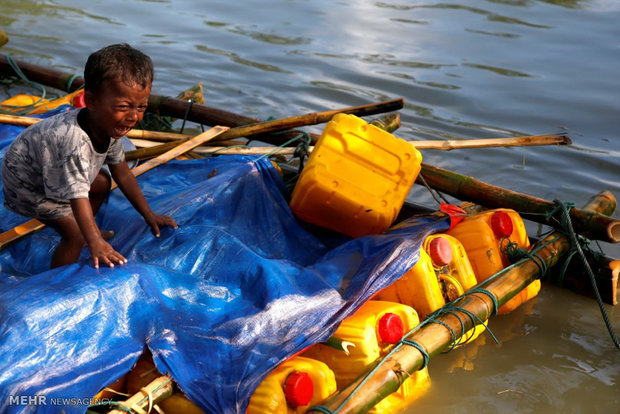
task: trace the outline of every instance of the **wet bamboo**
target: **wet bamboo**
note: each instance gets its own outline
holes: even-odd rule
[[[404,380],[424,366],[423,354],[417,349],[408,345],[402,345],[381,364],[375,363],[368,371],[375,369],[371,376],[360,386],[366,375],[361,376],[349,385],[330,397],[322,406],[340,414],[353,414],[364,413],[373,407],[384,398],[398,389]],[[435,318],[439,323],[430,322],[405,338],[415,342],[425,349],[430,359],[448,349],[454,341],[450,330],[462,335],[474,327],[474,321],[463,312],[454,309],[455,314],[445,313]],[[489,291],[497,298],[498,306],[503,305],[533,281],[540,276],[540,268],[532,259],[526,259],[504,272],[496,278],[489,279],[479,285]],[[570,243],[567,237],[555,232],[533,247],[542,246],[536,253],[550,267],[554,266],[570,248]],[[485,321],[492,315],[494,304],[490,297],[483,293],[472,293],[457,300],[454,305],[475,314],[480,320]],[[307,413],[325,412],[310,408]],[[597,208],[594,203],[584,209]],[[351,392],[358,386],[356,393],[351,397]]]
[[[618,305],[618,294],[620,267],[620,261],[609,257],[587,251],[584,251],[587,260],[595,276],[595,283],[603,301],[613,306]],[[583,295],[590,296],[594,296],[590,276],[584,266],[573,256],[571,262],[564,264],[571,270],[565,274],[563,282],[560,278],[559,269],[556,268],[549,278],[552,282]],[[617,206],[617,202],[615,197],[610,191],[602,191],[591,199],[588,204],[591,210],[602,214],[609,215],[613,214]],[[576,263],[572,267],[571,263]]]
[[[541,136],[506,138],[498,138],[483,140],[472,140],[455,141],[449,145],[445,145],[445,141],[438,140],[428,141],[415,141],[413,143],[417,149],[432,149],[445,151],[460,148],[466,149],[471,148],[508,147],[520,146],[543,145],[564,145],[570,142],[561,136]],[[295,154],[295,148],[287,147],[255,147],[241,148],[237,147],[229,148],[230,144],[225,146],[208,146],[196,149],[196,152],[203,154],[231,154],[254,155],[266,154],[291,155]],[[142,158],[147,158],[168,150],[171,146],[176,145],[174,141],[164,144],[159,145],[142,141],[138,141],[139,146],[143,146],[143,149],[131,151],[127,153],[127,159]],[[311,152],[315,148],[311,146],[307,149]],[[216,141],[211,144],[216,144],[220,141]]]
[[[510,208],[516,210],[524,217],[533,221],[548,224],[545,215],[550,212],[556,207],[553,202],[485,183],[474,178],[422,163],[421,174],[430,187],[459,199],[469,201],[493,208]],[[575,230],[580,234],[594,240],[600,240],[612,243],[620,241],[620,220],[612,218],[606,215],[581,209],[571,208],[570,215]],[[417,182],[421,183],[420,177]]]
[[[596,255],[586,251],[584,253],[594,275],[596,285],[602,300],[606,303],[614,306],[618,304],[618,296],[620,268],[620,261],[606,256]],[[570,272],[566,272],[560,286],[586,296],[593,297],[594,293],[591,283],[590,276],[578,258],[573,257],[571,261],[568,265]],[[552,281],[556,275],[552,274],[550,278]]]
[[[584,252],[595,277],[595,283],[602,299],[606,303],[614,306],[618,304],[618,287],[620,268],[620,261],[597,253],[592,253],[586,250]],[[582,295],[593,296],[594,294],[589,273],[585,267],[577,260],[574,266],[569,263],[565,263],[564,267],[571,268],[570,272],[561,275],[561,269],[556,267],[550,274],[548,278],[550,282],[571,290]],[[591,199],[588,204],[591,210],[606,215],[612,215],[618,205],[615,197],[610,191],[602,191]],[[475,214],[488,209],[472,203],[464,203],[459,206],[465,209],[468,214]],[[404,217],[409,217],[416,211],[409,209]],[[529,239],[533,242],[540,241],[532,235]]]
[[[73,92],[84,85],[84,77],[76,77],[72,74],[22,61],[14,61],[28,79],[50,87],[69,92]],[[187,120],[208,125],[215,125],[236,126],[258,122],[258,119],[243,116],[230,112],[193,103],[187,114]],[[189,105],[188,101],[152,94],[149,98],[149,110],[164,115],[183,119]],[[14,71],[5,55],[0,54],[0,74],[11,76],[15,75]]]
[[[207,125],[222,125],[232,127],[260,123],[258,119],[249,117],[207,106],[169,97],[154,94],[149,97],[149,111],[160,115],[173,117]],[[71,92],[83,86],[85,80],[81,77],[76,77],[72,74],[20,61],[15,61],[27,78],[50,87]],[[373,110],[369,105],[366,111],[358,111],[357,116],[363,116],[392,111],[400,109],[404,106],[404,100],[400,98],[395,100],[371,105],[376,105]],[[299,133],[291,130],[281,134],[275,134],[267,133],[259,135],[255,138],[273,145],[281,145]],[[0,54],[0,74],[11,76],[15,75],[14,71],[5,55]],[[315,143],[316,135],[311,138]]]
[[[165,375],[155,379],[144,387],[138,392],[127,400],[120,403],[119,404],[121,408],[112,410],[107,414],[120,414],[129,412],[144,413],[151,412],[150,408],[172,395],[173,391],[173,382],[170,375]]]
[[[382,102],[313,113],[236,127],[232,128],[218,138],[220,140],[227,140],[278,131],[283,131],[302,126],[321,124],[329,121],[335,115],[341,113],[363,116],[387,112],[399,109],[403,107],[404,103],[403,98],[396,99]],[[0,122],[6,121],[19,122],[29,125],[41,121],[39,120],[32,121],[33,118],[25,117],[19,117],[11,115],[4,115],[0,117]],[[157,155],[168,150],[170,146],[166,144],[162,144],[159,148],[153,147],[146,151],[144,156],[150,156]],[[187,138],[182,138],[172,142],[180,143]],[[143,136],[147,133],[143,132]]]

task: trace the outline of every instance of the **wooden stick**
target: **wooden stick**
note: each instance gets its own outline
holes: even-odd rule
[[[565,136],[544,136],[534,136],[507,138],[499,138],[479,140],[447,141],[436,140],[420,141],[409,141],[418,149],[450,150],[455,149],[481,148],[498,147],[529,146],[556,145],[566,145],[571,143],[570,139]],[[227,148],[230,146],[210,146],[206,147],[198,148],[194,151],[204,154],[213,154],[211,153],[227,154],[258,155],[272,153],[280,155],[293,155],[295,148],[289,147],[264,147],[260,146],[244,148]],[[155,147],[158,143],[142,140],[132,140],[136,146],[141,147],[151,148]],[[309,151],[313,150],[315,146],[309,146]]]
[[[358,116],[362,116],[385,112],[402,108],[404,102],[402,98],[388,101],[358,106],[313,113],[265,122],[255,123],[250,125],[240,126],[231,129],[220,136],[219,139],[225,140],[262,134],[269,132],[281,131],[290,129],[301,126],[312,125],[328,122],[335,115],[340,113],[353,114]],[[14,122],[23,125],[29,125],[41,121],[39,119],[9,115],[0,116],[0,122]],[[153,147],[148,151],[142,157],[157,155],[169,150],[171,146],[163,143],[159,148]],[[171,142],[181,143],[187,137],[184,137],[176,141]],[[147,133],[142,133],[143,136]]]
[[[422,163],[421,174],[430,187],[461,200],[471,201],[477,204],[493,208],[511,208],[520,213],[523,217],[539,223],[548,224],[545,215],[550,212],[556,207],[554,203],[546,200],[488,184],[470,177]],[[570,214],[573,225],[577,232],[591,239],[615,243],[620,240],[620,220],[595,212],[574,208],[570,208]],[[418,176],[418,183],[423,184]]]
[[[178,145],[167,152],[132,169],[132,171],[136,177],[182,154],[191,150],[197,146],[212,139],[228,130],[228,127],[216,126],[193,138]],[[32,219],[0,234],[0,251],[34,232],[42,229],[46,226],[36,219]],[[111,190],[116,189],[116,183],[113,183]]]
[[[151,408],[158,403],[172,395],[173,391],[173,381],[169,374],[157,378],[144,387],[138,392],[127,400],[120,403],[122,408],[109,411],[109,414],[121,414],[129,412],[144,412],[149,413]]]
[[[366,412],[384,398],[398,389],[404,380],[423,366],[424,360],[422,353],[412,346],[404,345],[398,349],[381,365],[375,364],[369,368],[368,373],[376,369],[363,385],[357,390],[355,395],[349,398],[351,393],[362,381],[366,375],[361,376],[349,385],[330,397],[322,406],[342,414],[354,414]],[[482,321],[486,321],[493,313],[494,307],[492,299],[484,293],[474,293],[464,296],[455,302],[453,313],[444,313],[436,318],[437,322],[429,323],[405,338],[420,345],[431,358],[448,349],[453,342],[451,330],[461,336],[473,328],[475,323],[466,313],[456,309],[461,308],[474,314]],[[533,260],[527,259],[494,279],[489,279],[480,285],[497,297],[498,307],[504,304],[533,281],[540,276],[540,268]],[[545,238],[539,246],[543,246],[536,254],[551,268],[571,248],[568,238],[557,232]],[[306,413],[320,412],[311,408]],[[584,209],[588,210],[594,206],[586,206]]]
[[[433,149],[449,151],[454,149],[523,146],[560,145],[570,145],[572,140],[566,135],[536,135],[518,137],[479,139],[409,141],[418,149]],[[331,118],[333,113],[345,112],[349,110],[354,111],[356,107],[313,114],[256,124],[239,129],[233,128],[226,134],[218,138],[218,142],[225,139],[230,139],[262,133],[266,130],[279,130],[279,123],[291,122],[295,126],[302,126],[301,119],[316,115],[321,123]],[[191,135],[133,129],[126,135],[130,138],[134,138],[162,142],[173,142],[188,139]],[[274,150],[274,147],[254,147],[250,150],[238,148],[225,150],[221,147],[212,147],[211,149],[198,151],[204,153],[216,152],[228,154],[265,154]],[[42,119],[30,117],[0,114],[0,123],[28,126],[40,121]],[[283,155],[293,155],[295,148],[280,148],[277,153]],[[382,123],[388,128],[394,128],[396,117],[388,118],[388,124]],[[147,147],[154,147],[140,140],[141,145]],[[169,147],[161,147],[162,152]]]

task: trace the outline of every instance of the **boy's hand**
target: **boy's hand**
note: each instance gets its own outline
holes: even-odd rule
[[[101,239],[89,245],[90,252],[93,259],[93,263],[95,268],[99,268],[99,263],[105,264],[113,269],[115,263],[121,265],[127,263],[127,259],[126,259],[119,253],[113,249],[111,245],[102,239]]]
[[[166,215],[161,215],[153,213],[152,215],[149,215],[144,219],[151,228],[151,230],[155,237],[160,237],[160,231],[159,226],[170,226],[177,230],[178,226],[174,220],[174,219]]]

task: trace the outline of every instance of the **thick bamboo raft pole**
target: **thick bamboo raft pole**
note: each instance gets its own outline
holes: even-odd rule
[[[159,114],[187,120],[206,125],[222,125],[232,127],[260,123],[260,120],[211,107],[165,96],[150,95],[148,111]],[[15,61],[27,78],[38,83],[69,92],[75,91],[84,85],[84,79],[68,73],[20,61]],[[404,106],[404,100],[400,98],[395,100],[366,105],[362,105],[356,115],[364,116],[393,111],[400,109]],[[281,134],[272,134],[268,133],[259,135],[256,139],[275,145],[281,145],[297,134],[297,132],[292,131]],[[0,54],[0,74],[11,76],[15,75],[14,71],[5,55]],[[317,138],[312,137],[314,143]]]
[[[193,138],[171,149],[167,152],[151,160],[136,167],[131,170],[136,177],[186,152],[190,151],[197,146],[207,141],[212,139],[228,130],[228,127],[216,126]],[[31,234],[44,228],[46,226],[36,219],[32,219],[24,223],[0,234],[0,251],[14,243]],[[111,189],[117,188],[114,182]]]
[[[125,401],[116,404],[123,408],[110,410],[108,414],[121,414],[129,412],[132,413],[150,413],[153,406],[172,395],[173,391],[173,383],[172,379],[168,374],[155,379],[144,387],[137,393]]]
[[[84,85],[84,78],[68,73],[22,61],[15,61],[26,77],[31,80],[53,88],[69,92],[73,92]],[[187,114],[188,120],[209,125],[216,125],[235,126],[259,122],[257,119],[244,116],[203,105],[193,104]],[[188,108],[189,102],[159,95],[150,95],[149,100],[149,110],[161,114],[183,119]],[[15,76],[14,71],[5,55],[0,54],[0,74],[7,76]]]
[[[374,369],[372,375],[360,386],[366,375],[361,376],[352,383],[329,398],[322,406],[337,414],[353,414],[364,413],[384,398],[398,389],[404,380],[424,366],[424,356],[416,347],[403,344],[381,364],[377,363],[369,369]],[[494,313],[494,305],[490,296],[481,292],[475,292],[462,297],[454,302],[453,313],[444,313],[436,318],[437,322],[427,323],[405,339],[416,343],[423,348],[431,359],[450,347],[454,339],[449,329],[461,336],[472,328],[476,324],[466,313],[457,309],[461,308],[472,313],[482,321],[486,321]],[[504,304],[542,274],[540,268],[532,259],[526,259],[504,272],[496,278],[489,279],[477,286],[484,288],[496,297],[499,307]],[[533,247],[542,246],[537,255],[550,267],[554,266],[570,248],[570,240],[556,231]],[[327,412],[310,408],[307,413]],[[587,210],[597,207],[593,204],[583,208]],[[357,388],[356,393],[351,397],[351,392]]]
[[[490,208],[510,208],[520,213],[523,217],[533,221],[545,224],[551,224],[546,221],[546,214],[554,210],[556,206],[553,202],[485,183],[477,179],[440,168],[422,164],[421,174],[430,187],[459,199],[473,202]],[[570,214],[574,229],[580,234],[594,240],[600,240],[612,243],[620,241],[620,220],[595,212],[571,207]],[[422,183],[419,177],[417,183]]]

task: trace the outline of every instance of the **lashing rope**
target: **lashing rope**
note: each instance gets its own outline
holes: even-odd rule
[[[47,89],[41,84],[37,82],[29,80],[11,56],[7,54],[8,55],[3,55],[6,59],[9,65],[20,79],[28,84],[33,87],[41,91],[41,95],[37,101],[31,104],[27,105],[1,105],[5,108],[10,108],[8,112],[14,114],[22,115],[27,113],[31,110],[36,106],[45,100],[47,93]]]
[[[620,343],[617,338],[606,311],[597,286],[594,274],[586,258],[581,246],[582,240],[580,241],[576,234],[572,225],[572,221],[569,213],[569,209],[572,205],[563,203],[557,199],[553,202],[557,205],[556,210],[559,210],[562,214],[561,219],[562,227],[567,234],[571,243],[571,250],[575,249],[581,259],[582,263],[588,274],[594,294],[606,327],[613,342],[617,349],[620,350]]]

